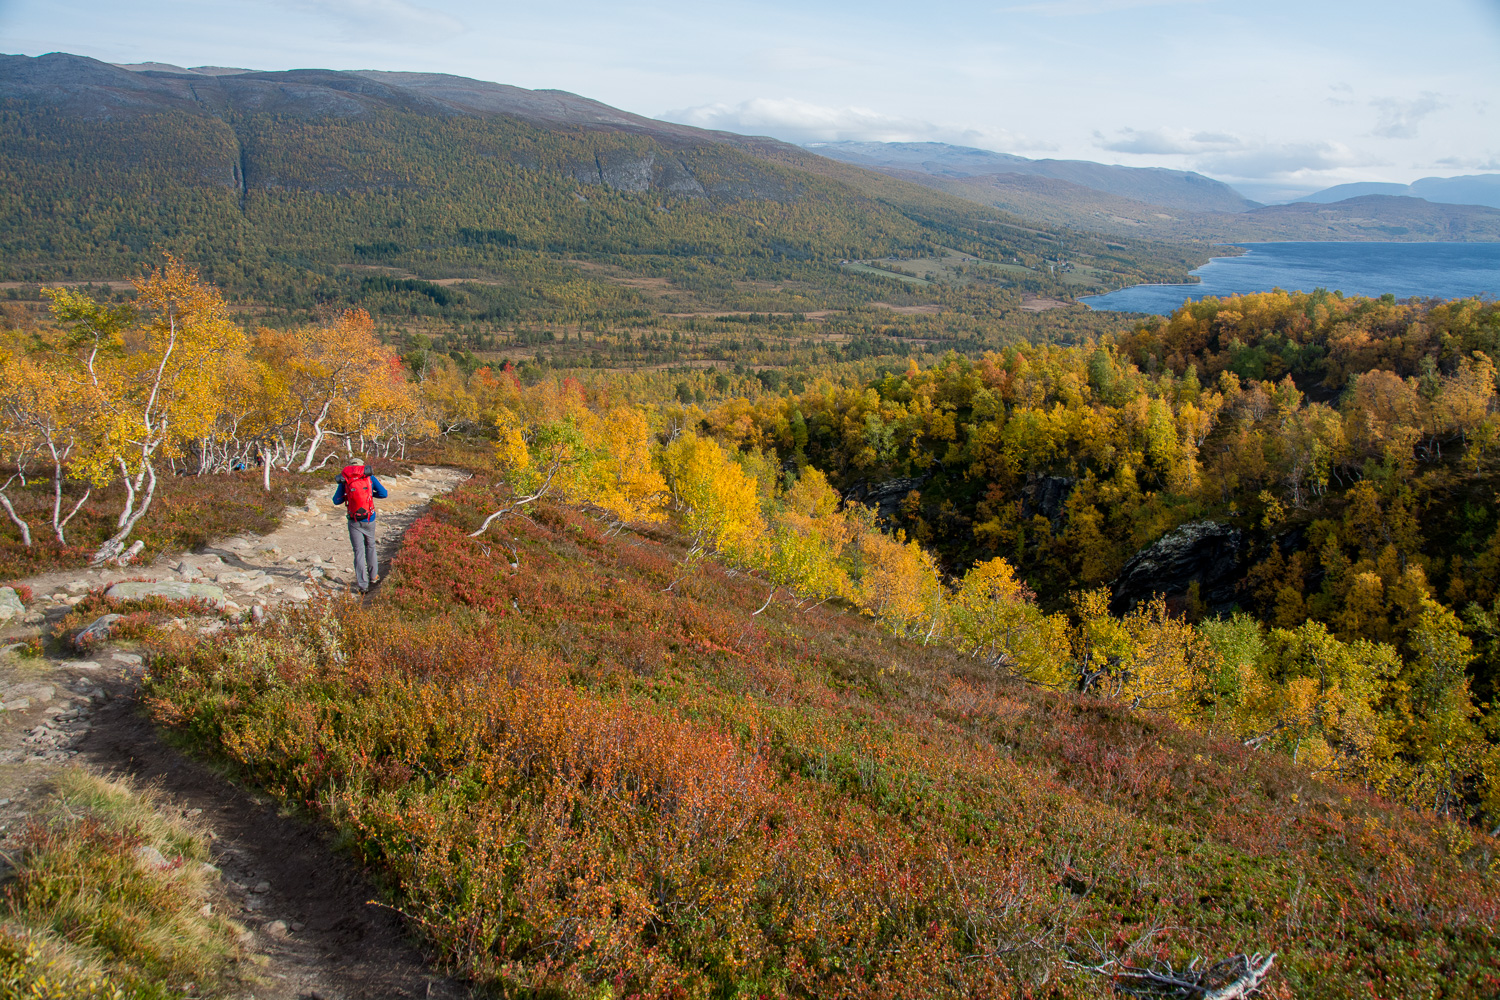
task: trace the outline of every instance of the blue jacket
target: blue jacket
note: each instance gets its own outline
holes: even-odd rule
[[[373,474],[368,475],[371,484],[373,497],[380,499],[388,497],[388,492]],[[342,505],[345,501],[345,485],[341,477],[332,499],[333,505]],[[373,509],[368,518],[361,520],[370,521],[375,520],[376,515]]]

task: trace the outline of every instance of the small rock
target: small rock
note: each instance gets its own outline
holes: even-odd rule
[[[250,547],[252,543],[242,538],[238,538],[231,541],[229,545],[232,549],[241,550]]]
[[[199,914],[204,917],[207,918],[212,916],[212,904],[207,903],[198,909]]]
[[[83,660],[77,661],[63,661],[58,664],[59,668],[87,671],[95,671],[101,669],[100,664],[95,661]]]
[[[251,608],[251,620],[258,624],[264,619],[265,614],[264,607],[258,603]]]
[[[289,928],[286,922],[281,920],[274,920],[265,925],[264,930],[267,935],[274,938],[285,938],[289,932]]]
[[[319,567],[323,565],[324,561],[321,555],[315,554],[311,557],[312,564]]]
[[[74,635],[70,641],[72,646],[80,652],[86,652],[93,644],[107,640],[113,624],[124,617],[120,614],[107,614],[97,618],[86,627]]]
[[[158,849],[149,845],[143,845],[136,848],[132,853],[138,865],[142,868],[160,870],[170,867],[170,863]]]
[[[128,666],[140,666],[143,662],[142,655],[116,652],[110,657],[115,661]]]
[[[31,702],[30,698],[23,697],[15,700],[0,703],[0,708],[9,711],[23,711],[30,708]]]
[[[243,611],[243,607],[237,603],[232,601],[226,601],[222,609],[225,612],[231,614],[237,614]]]
[[[253,946],[255,942],[255,938],[253,932],[247,930],[238,935],[237,940],[240,946],[245,948],[249,948]]]
[[[8,686],[0,697],[11,699],[25,697],[34,699],[41,702],[51,701],[56,695],[56,689],[53,684],[42,682],[24,682]]]
[[[88,582],[83,580],[75,580],[65,584],[65,589],[71,594],[80,594],[85,593],[89,590],[90,586]]]
[[[29,648],[29,644],[24,642],[17,642],[0,647],[0,653],[22,653]]]
[[[285,595],[288,599],[298,602],[304,602],[309,600],[310,596],[307,590],[303,586],[295,585],[290,587],[286,588]]]
[[[291,932],[299,932],[303,930],[305,926],[304,922],[294,921],[289,924]]]
[[[250,892],[260,894],[269,892],[271,888],[271,883],[267,880],[261,880],[249,889]]]
[[[8,587],[0,587],[0,621],[5,621],[15,617],[26,617],[25,607],[14,588]]]
[[[24,624],[42,624],[46,619],[45,614],[40,612],[27,613],[23,619]]]

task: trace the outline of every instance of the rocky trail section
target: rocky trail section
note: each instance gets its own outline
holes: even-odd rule
[[[250,955],[240,996],[248,1000],[372,1000],[377,998],[465,996],[462,986],[432,974],[395,913],[368,903],[379,895],[355,866],[333,850],[326,834],[170,747],[142,713],[136,697],[146,664],[135,643],[104,638],[81,655],[49,647],[44,658],[22,658],[21,646],[43,638],[93,590],[103,587],[113,596],[195,597],[257,617],[282,602],[303,602],[319,591],[343,592],[353,584],[352,558],[343,509],[331,505],[332,487],[284,513],[282,526],[266,536],[247,535],[157,560],[152,566],[55,572],[22,581],[35,596],[25,605],[0,588],[0,789],[0,847],[12,840],[39,811],[61,768],[80,765],[100,774],[125,774],[158,786],[181,812],[209,829],[228,898],[239,911],[230,915],[247,928],[244,943]],[[468,478],[458,470],[430,467],[382,480],[390,495],[377,503],[382,568],[431,499]],[[222,619],[184,620],[181,627],[211,631],[223,627]]]

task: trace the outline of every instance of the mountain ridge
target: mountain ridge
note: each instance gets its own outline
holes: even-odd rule
[[[1034,159],[980,149],[939,143],[842,142],[808,143],[806,147],[822,155],[885,172],[904,171],[951,179],[979,177],[994,174],[1029,174],[1061,180],[1113,195],[1187,211],[1244,211],[1260,206],[1224,183],[1194,172],[1151,167],[1141,168],[1104,164],[1081,160]]]
[[[1500,208],[1500,174],[1491,173],[1446,177],[1425,177],[1408,184],[1381,182],[1357,182],[1337,185],[1296,199],[1291,203],[1330,203],[1364,195],[1385,195],[1418,198],[1432,203],[1470,205]]]

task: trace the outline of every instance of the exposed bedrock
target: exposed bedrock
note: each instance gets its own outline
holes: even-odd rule
[[[1198,583],[1200,600],[1211,610],[1226,610],[1234,604],[1241,564],[1242,534],[1238,528],[1211,521],[1199,521],[1182,525],[1139,552],[1129,560],[1111,585],[1112,603],[1117,610],[1125,610],[1160,593],[1169,599],[1183,597],[1194,582]]]

